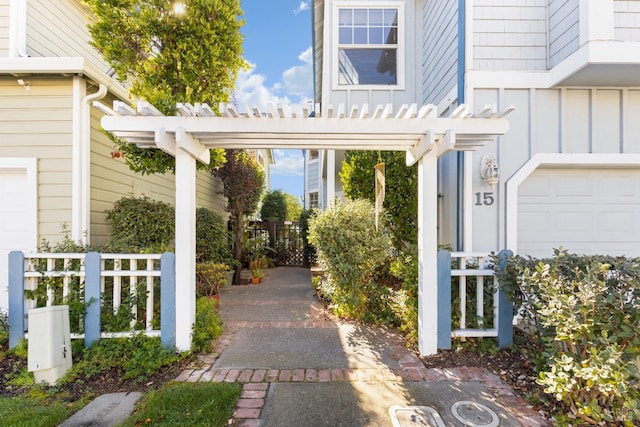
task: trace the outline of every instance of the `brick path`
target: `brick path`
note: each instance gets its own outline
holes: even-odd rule
[[[285,369],[215,369],[214,364],[220,355],[232,341],[236,333],[241,329],[272,328],[339,328],[340,322],[329,318],[322,310],[315,310],[308,320],[300,321],[225,321],[225,332],[216,342],[213,353],[199,357],[197,361],[177,377],[176,381],[196,382],[241,383],[243,388],[232,422],[237,426],[254,427],[258,424],[271,383],[286,382],[347,382],[351,381],[368,382],[446,382],[475,381],[483,384],[494,397],[497,403],[503,406],[525,427],[546,426],[550,424],[533,409],[496,375],[484,369],[467,367],[443,369],[427,369],[416,355],[405,347],[402,338],[389,331],[382,329],[394,359],[398,361],[399,368],[316,369],[305,366],[292,366]],[[252,305],[289,304],[275,301],[251,302]],[[227,303],[222,304],[235,304],[231,300]]]

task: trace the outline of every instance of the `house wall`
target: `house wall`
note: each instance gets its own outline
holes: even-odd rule
[[[556,65],[573,53],[578,50],[580,41],[579,38],[579,0],[551,0],[549,4],[549,58],[550,68]]]
[[[110,234],[110,228],[107,222],[106,211],[110,209],[116,201],[123,197],[132,196],[140,197],[147,196],[153,199],[171,204],[175,204],[175,176],[171,174],[140,175],[131,171],[122,158],[113,157],[114,146],[110,139],[100,131],[100,120],[104,114],[92,107],[91,112],[92,138],[91,147],[91,199],[90,204],[91,244],[99,244],[104,242]],[[221,181],[205,171],[199,171],[197,175],[197,206],[214,210],[225,217],[226,200],[221,194],[223,189]],[[106,98],[101,101],[109,106],[114,99]]]
[[[473,9],[474,54],[473,68],[477,70],[545,70],[547,66],[547,49],[546,24],[547,0],[515,0],[507,2],[492,0],[476,0]]]
[[[636,0],[614,0],[614,37],[616,41],[627,41],[640,42],[640,2]]]
[[[103,71],[107,71],[109,67],[98,53],[89,44],[90,37],[87,27],[87,19],[88,9],[80,4],[79,0],[63,1],[37,0],[28,0],[27,5],[27,52],[30,56],[39,57],[83,57]]]
[[[419,65],[416,60],[419,55],[416,42],[416,22],[417,24],[415,1],[400,1],[404,3],[405,19],[405,36],[404,40],[405,50],[405,62],[404,66],[405,84],[404,89],[398,89],[394,87],[386,88],[334,88],[333,75],[331,65],[337,66],[332,55],[337,46],[337,40],[334,41],[334,34],[330,29],[338,26],[333,20],[334,4],[349,5],[350,0],[334,1],[325,1],[325,29],[323,45],[324,83],[322,87],[323,105],[331,104],[335,106],[343,103],[348,110],[353,105],[369,104],[371,106],[392,103],[396,109],[403,104],[417,103],[418,95],[421,91],[418,85],[417,80]],[[398,3],[396,1],[372,0],[366,3],[367,6],[375,6],[378,2],[381,6]],[[363,5],[362,1],[350,1],[356,5]]]
[[[421,44],[422,56],[422,103],[426,105],[430,103],[437,104],[457,85],[458,50],[458,0],[425,0],[422,7],[422,40]]]
[[[9,55],[9,0],[0,0],[0,57],[5,57]]]
[[[513,104],[517,108],[509,115],[510,131],[498,139],[497,144],[489,144],[473,154],[473,232],[474,250],[482,251],[503,248],[505,244],[505,183],[537,153],[640,153],[640,123],[637,119],[640,115],[640,88],[557,88],[553,89],[475,89],[474,102],[478,105],[497,103],[499,110]],[[483,155],[495,155],[500,166],[501,180],[497,188],[492,190],[479,178],[480,162]],[[476,204],[475,195],[480,192],[481,196],[491,191],[496,202],[490,205]]]
[[[72,136],[72,88],[71,79],[29,76],[32,86],[29,91],[18,85],[14,77],[0,77],[0,157],[38,158],[38,225],[39,240],[45,239],[50,241],[59,240],[62,223],[71,224],[71,158]]]

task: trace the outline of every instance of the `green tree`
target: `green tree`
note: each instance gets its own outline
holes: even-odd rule
[[[284,221],[287,217],[287,205],[285,195],[281,190],[274,190],[266,193],[262,199],[261,216],[262,220],[267,221],[267,220],[276,221]]]
[[[234,231],[234,257],[238,262],[234,279],[234,284],[239,284],[244,232],[244,216],[255,212],[263,190],[264,182],[264,172],[256,160],[245,151],[235,149],[225,151],[227,161],[223,166],[212,172],[223,180],[223,194],[228,198],[227,210],[230,214],[230,220]]]
[[[381,160],[385,162],[386,194],[384,204],[385,210],[389,217],[389,227],[394,237],[394,245],[399,248],[406,248],[408,243],[417,243],[417,166],[407,167],[404,152],[347,151],[341,168],[340,177],[345,195],[351,200],[366,199],[375,202],[375,177],[374,166]]]
[[[300,217],[304,209],[304,208],[299,198],[293,195],[288,193],[284,193],[285,200],[286,204],[286,210],[287,212],[285,220],[287,221],[291,221],[295,222],[300,221]]]
[[[168,0],[83,0],[92,13],[89,29],[93,45],[114,70],[117,78],[130,84],[130,92],[133,97],[147,100],[166,115],[175,115],[177,102],[205,102],[217,109],[217,102],[228,101],[239,70],[247,66],[243,57],[241,27],[244,23],[239,0],[182,0],[180,9],[176,8],[176,2]],[[144,174],[173,172],[175,168],[175,158],[157,149],[142,149],[110,135],[131,170]],[[224,162],[224,150],[218,149],[211,152],[211,169],[218,167]]]

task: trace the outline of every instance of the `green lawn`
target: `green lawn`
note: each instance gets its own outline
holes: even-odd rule
[[[2,426],[19,427],[42,427],[57,426],[69,416],[72,412],[73,408],[67,406],[64,402],[41,399],[22,397],[0,397],[0,423]]]
[[[147,425],[160,426],[225,426],[232,415],[241,392],[241,386],[236,384],[200,383],[195,384],[189,383],[173,383],[158,391],[152,392],[147,396],[143,397],[139,403],[136,412],[123,426]]]

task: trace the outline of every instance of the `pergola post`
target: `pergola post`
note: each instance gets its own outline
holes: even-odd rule
[[[176,224],[175,229],[175,253],[176,257],[175,270],[176,277],[175,294],[176,320],[176,348],[181,351],[187,351],[191,349],[192,333],[192,327],[195,321],[195,241],[196,229],[195,225],[196,211],[196,159],[183,149],[177,148],[175,155],[176,196],[175,211]]]
[[[437,150],[431,150],[418,161],[418,290],[418,344],[420,354],[425,356],[437,353],[438,335],[437,325],[438,321],[437,252],[437,168],[438,164]]]

